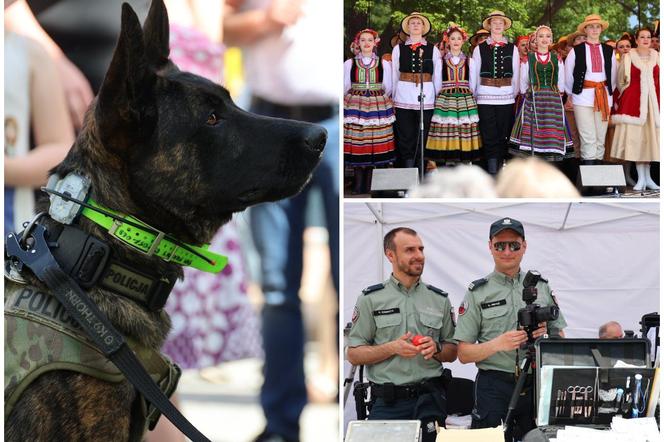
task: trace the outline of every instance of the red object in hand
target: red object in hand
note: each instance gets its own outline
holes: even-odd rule
[[[419,335],[417,335],[413,337],[412,340],[413,345],[418,346],[424,343],[425,339],[425,336]]]

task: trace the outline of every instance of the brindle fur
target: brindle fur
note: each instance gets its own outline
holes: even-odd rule
[[[54,171],[61,176],[73,171],[91,178],[94,198],[103,205],[134,216],[188,243],[200,244],[209,242],[215,232],[236,213],[255,203],[280,199],[295,194],[305,185],[320,158],[326,136],[324,130],[314,125],[251,115],[235,107],[225,89],[193,74],[182,72],[168,60],[168,18],[162,0],[154,0],[142,30],[135,12],[125,3],[122,9],[122,29],[112,61],[101,89],[87,113],[84,126],[67,157]],[[110,384],[75,372],[55,371],[40,376],[24,393],[6,422],[5,435],[7,441],[106,441],[141,440],[143,427],[136,392],[128,383]],[[124,335],[153,348],[160,348],[170,328],[170,320],[165,312],[149,312],[130,300],[94,287],[88,294]],[[168,277],[183,276],[179,266],[137,253],[109,238],[105,231],[83,218],[79,223],[83,229],[107,240],[116,256],[128,263],[147,265]],[[206,124],[211,111],[215,111],[220,123],[212,127]],[[45,198],[38,208],[43,211],[49,207]],[[30,283],[45,288],[35,278],[29,277]]]

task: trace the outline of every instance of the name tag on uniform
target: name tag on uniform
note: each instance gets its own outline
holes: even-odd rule
[[[388,315],[397,313],[401,312],[399,308],[393,308],[391,309],[386,309],[373,311],[373,315],[376,316]]]
[[[506,305],[507,302],[506,299],[485,303],[481,303],[481,307],[482,309],[486,309],[498,306],[505,305]]]

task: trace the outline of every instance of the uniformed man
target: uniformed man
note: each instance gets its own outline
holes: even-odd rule
[[[490,228],[489,248],[495,263],[495,270],[484,278],[472,282],[459,309],[459,321],[454,337],[458,342],[459,360],[463,363],[475,362],[478,369],[475,402],[472,417],[472,428],[487,428],[499,426],[506,417],[509,401],[516,385],[517,366],[525,356],[525,351],[516,352],[527,340],[527,333],[518,326],[517,312],[526,305],[522,298],[524,278],[527,272],[521,271],[520,264],[527,247],[523,223],[511,218],[504,218],[493,223]],[[532,372],[526,380],[526,385],[515,410],[514,431],[506,431],[505,441],[512,441],[512,436],[519,438],[535,426],[533,416],[534,404],[532,392]],[[554,321],[540,323],[532,335],[535,340],[545,334],[562,336],[566,323],[562,314]],[[536,286],[537,298],[535,302],[541,306],[557,304],[546,279],[540,279]]]
[[[392,276],[383,283],[366,288],[356,303],[348,343],[347,358],[352,365],[366,365],[367,377],[372,384],[372,398],[374,402],[368,419],[378,420],[391,419],[420,419],[422,423],[422,442],[435,441],[436,435],[435,422],[443,426],[446,416],[446,401],[442,362],[453,362],[456,358],[456,344],[452,339],[454,332],[454,314],[447,293],[433,286],[423,283],[420,278],[424,268],[424,245],[414,229],[399,227],[389,232],[384,239],[384,252],[392,267]]]

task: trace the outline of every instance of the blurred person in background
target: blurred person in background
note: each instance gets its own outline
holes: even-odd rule
[[[621,339],[624,337],[624,333],[622,327],[618,322],[614,321],[610,321],[602,325],[601,325],[598,331],[598,335],[599,339]]]
[[[250,110],[263,115],[306,121],[322,125],[328,130],[328,139],[322,160],[310,182],[300,194],[288,200],[260,205],[250,210],[252,235],[261,259],[262,289],[265,301],[263,309],[264,384],[261,391],[261,403],[267,422],[266,428],[255,441],[299,441],[299,419],[307,400],[303,361],[305,340],[301,304],[298,294],[301,284],[303,261],[303,235],[307,202],[312,189],[320,188],[328,234],[333,283],[338,293],[339,193],[339,153],[338,100],[342,78],[336,60],[328,55],[336,50],[336,40],[328,37],[338,32],[335,14],[342,14],[336,3],[319,0],[229,0],[224,15],[224,38],[227,45],[240,46],[243,55],[246,81],[252,93]]]
[[[552,165],[536,157],[530,157],[526,159],[511,159],[497,177],[496,186],[497,198],[579,198],[580,194],[576,188],[562,172]]]
[[[21,229],[22,223],[30,220],[34,214],[35,197],[39,187],[46,184],[49,170],[63,160],[74,140],[73,128],[66,108],[64,92],[58,80],[56,66],[42,46],[33,40],[12,32],[16,26],[17,12],[23,13],[24,3],[5,2],[5,16],[4,63],[5,67],[4,124],[4,140],[5,212],[4,234]]]
[[[81,128],[84,116],[94,96],[98,92],[111,60],[120,30],[121,0],[59,0],[55,1],[39,0],[18,0],[12,29],[16,32],[33,38],[43,46],[54,61],[65,95],[71,119],[77,131]],[[150,0],[127,0],[143,23],[145,19],[150,5]]]
[[[409,197],[414,198],[495,198],[496,194],[494,188],[495,183],[491,176],[480,167],[475,165],[470,165],[462,164],[452,168],[441,168],[429,174],[423,183],[416,186],[409,191]]]

